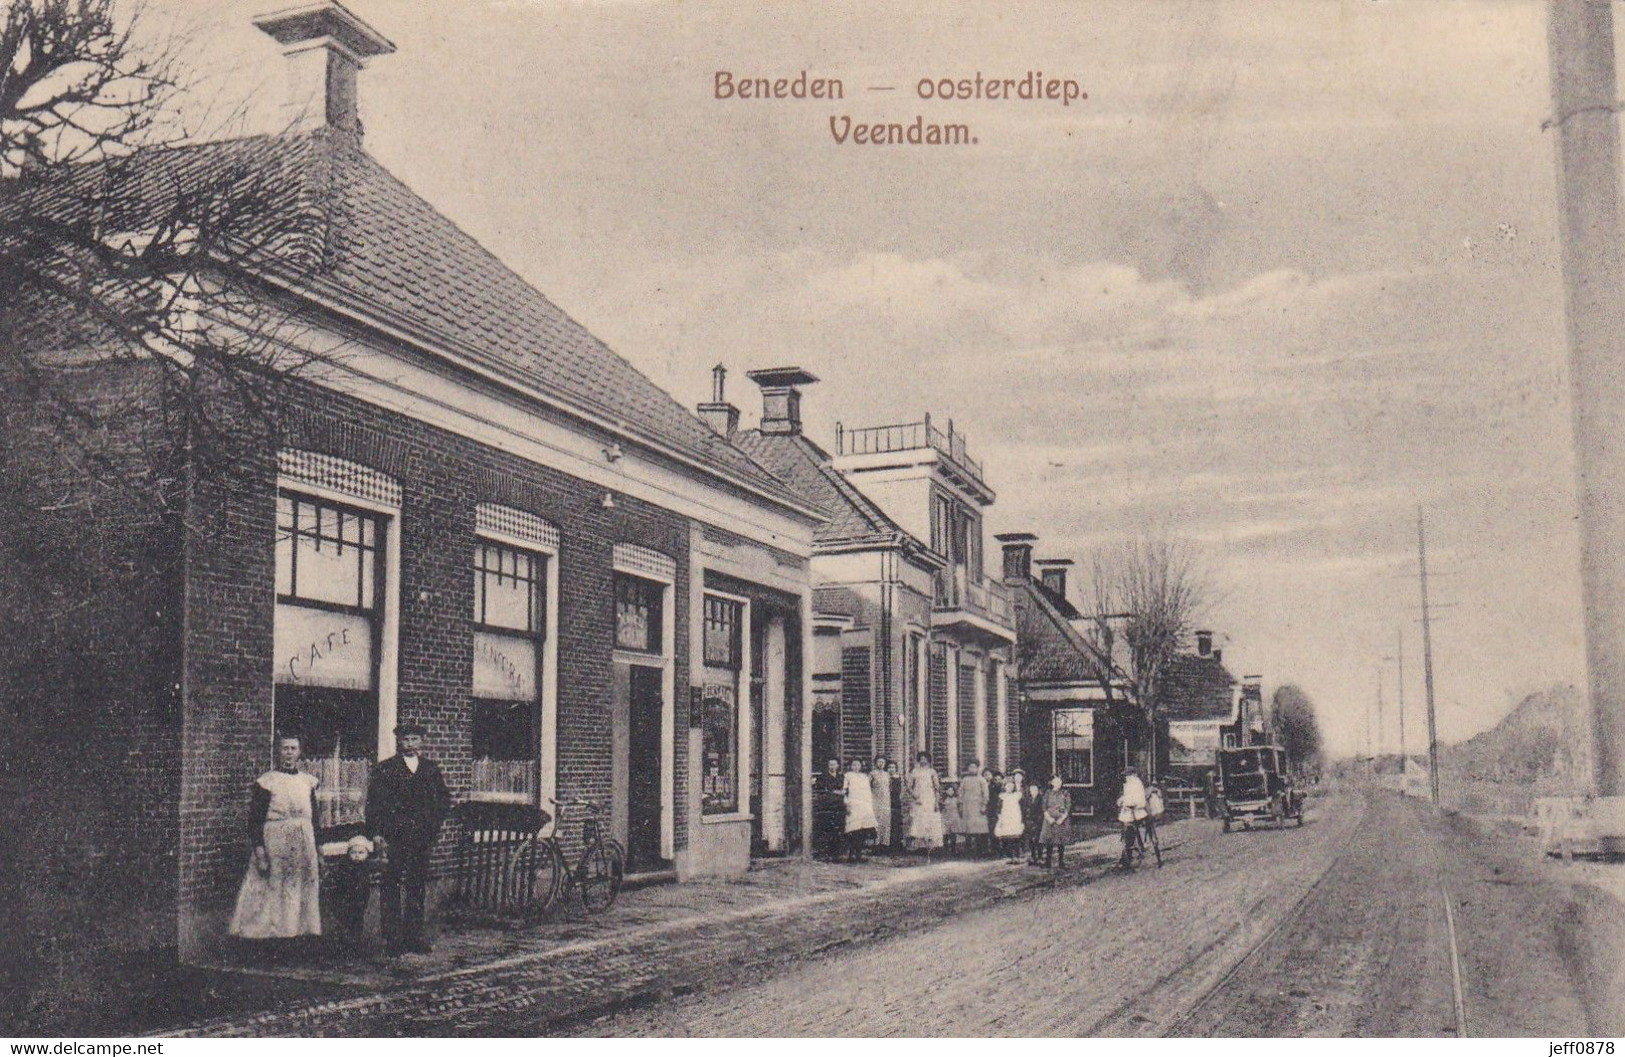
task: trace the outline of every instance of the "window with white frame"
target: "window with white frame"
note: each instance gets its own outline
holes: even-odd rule
[[[323,780],[317,823],[327,825],[359,820],[363,812],[369,767],[376,756],[379,720],[379,662],[387,519],[381,515],[323,498],[283,490],[277,497],[276,596],[273,631],[275,656],[273,709],[277,733],[300,736],[307,768]]]
[[[472,799],[535,803],[540,777],[540,708],[543,654],[547,633],[545,608],[548,562],[546,555],[502,543],[479,540],[474,549],[472,708]]]
[[[702,694],[702,764],[701,785],[703,814],[728,814],[740,811],[739,778],[739,718],[740,682],[743,665],[744,603],[707,593],[703,600],[703,634],[702,648],[704,679]]]

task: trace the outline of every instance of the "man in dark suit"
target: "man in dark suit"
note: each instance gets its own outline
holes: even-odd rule
[[[366,814],[366,828],[387,858],[380,884],[380,905],[383,937],[389,954],[397,954],[404,950],[425,953],[431,949],[423,934],[427,874],[431,854],[450,804],[450,795],[438,765],[421,754],[424,730],[417,724],[405,723],[395,727],[398,753],[373,767],[369,784]]]

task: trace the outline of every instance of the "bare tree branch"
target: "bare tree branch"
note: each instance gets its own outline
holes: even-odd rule
[[[1154,726],[1164,704],[1167,671],[1174,655],[1188,642],[1212,597],[1211,583],[1194,548],[1185,541],[1164,534],[1145,532],[1133,538],[1097,549],[1090,557],[1095,643],[1101,683],[1109,705],[1115,687],[1122,687]]]

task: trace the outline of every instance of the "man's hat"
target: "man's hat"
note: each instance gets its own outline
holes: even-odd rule
[[[401,737],[411,735],[423,736],[427,733],[421,724],[414,722],[404,722],[395,726],[394,733],[397,737]]]

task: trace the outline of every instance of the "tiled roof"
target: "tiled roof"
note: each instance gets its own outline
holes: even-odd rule
[[[1162,697],[1162,714],[1172,721],[1228,721],[1234,713],[1234,691],[1237,681],[1217,657],[1182,653],[1173,655],[1163,676]]]
[[[1072,626],[1053,595],[1040,584],[1029,579],[1012,583],[1017,617],[1017,648],[1022,680],[1038,682],[1096,682],[1099,677],[1092,653],[1080,632]]]
[[[770,471],[804,499],[826,511],[829,518],[815,530],[815,544],[830,546],[841,544],[920,544],[830,464],[830,456],[821,448],[802,434],[767,434],[757,430],[744,430],[735,434],[734,443],[755,461]]]
[[[222,141],[141,156],[142,165],[131,168],[146,193],[163,198],[237,168],[276,188],[275,200],[295,214],[297,224],[283,223],[271,245],[260,247],[259,264],[270,262],[299,290],[332,301],[346,312],[400,330],[538,392],[566,410],[598,422],[629,439],[680,455],[720,477],[798,507],[796,495],[593,335],[365,153],[338,135],[315,132]],[[76,178],[85,186],[99,178],[91,166]],[[87,201],[81,185],[74,197]]]

